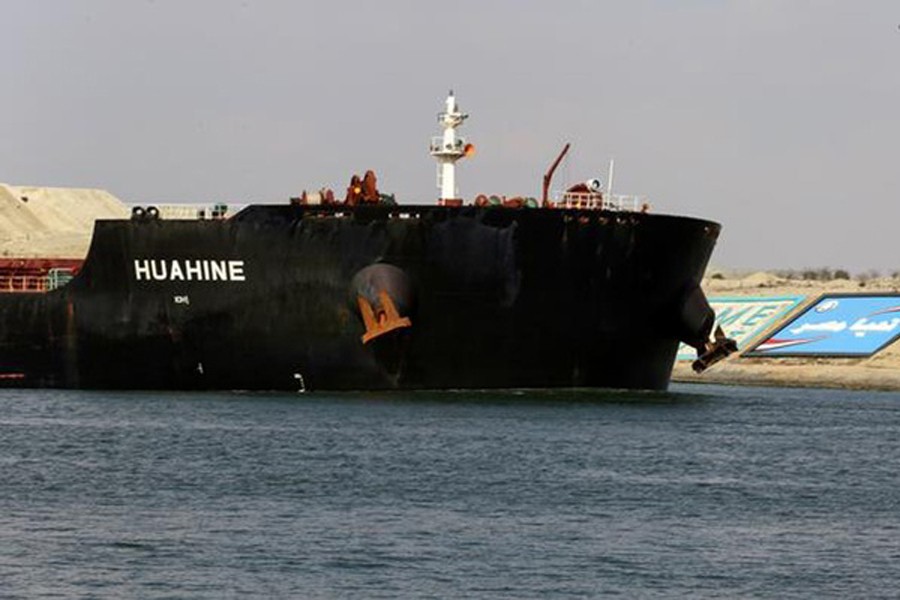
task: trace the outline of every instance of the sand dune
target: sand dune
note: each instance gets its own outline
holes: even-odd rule
[[[95,220],[126,218],[130,215],[130,209],[118,199],[107,191],[95,189],[53,188],[0,184],[0,256],[19,257],[50,256],[60,258],[83,258],[87,252]]]

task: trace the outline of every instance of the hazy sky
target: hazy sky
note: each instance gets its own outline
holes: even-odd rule
[[[0,0],[0,182],[105,188],[128,202],[282,201],[306,188],[344,190],[351,174],[375,168],[382,191],[396,193],[400,203],[432,203],[436,197],[435,166],[426,149],[429,137],[438,133],[435,116],[451,86],[470,117],[462,131],[479,151],[458,168],[458,185],[464,198],[483,193],[539,195],[541,176],[565,141],[573,142],[572,158],[559,171],[559,179],[605,178],[608,159],[616,158],[616,191],[649,195],[655,211],[709,217],[725,226],[713,263],[736,268],[825,266],[888,271],[900,269],[900,164],[900,2],[887,1],[795,0],[452,1],[384,0],[365,2],[125,0],[48,1]]]

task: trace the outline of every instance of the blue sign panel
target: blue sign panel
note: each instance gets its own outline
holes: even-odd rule
[[[802,313],[744,354],[746,356],[832,356],[863,357],[870,356],[900,337],[900,294],[886,295],[824,295]]]
[[[716,325],[720,325],[727,336],[737,342],[739,349],[744,349],[746,345],[797,306],[806,296],[788,296],[770,297],[748,296],[746,297],[710,297],[708,301],[716,316]],[[698,357],[695,349],[683,343],[679,346],[677,357],[680,360],[694,360]]]

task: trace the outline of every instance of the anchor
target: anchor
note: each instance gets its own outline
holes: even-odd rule
[[[713,341],[708,341],[702,354],[698,352],[698,357],[692,364],[693,371],[699,374],[714,364],[722,360],[739,349],[735,340],[727,338],[721,326],[717,326],[715,332]]]
[[[411,320],[407,317],[401,317],[393,301],[385,290],[381,290],[378,294],[379,306],[375,307],[365,298],[361,295],[357,296],[357,301],[366,331],[362,338],[363,345],[378,337],[395,330],[412,326]]]

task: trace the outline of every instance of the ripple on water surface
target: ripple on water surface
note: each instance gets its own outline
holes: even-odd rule
[[[4,479],[0,496],[0,581],[10,597],[170,597],[221,598],[223,594],[265,597],[584,597],[618,593],[627,597],[891,597],[900,584],[895,564],[900,556],[898,489],[900,394],[678,385],[666,394],[582,391],[466,392],[387,394],[180,394],[6,391],[0,401],[0,465]]]

